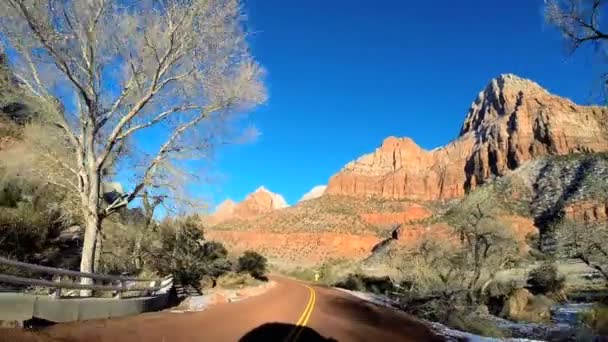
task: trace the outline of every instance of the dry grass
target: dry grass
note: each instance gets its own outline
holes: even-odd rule
[[[228,272],[218,277],[217,282],[217,287],[223,289],[241,289],[246,287],[250,287],[260,285],[263,281],[256,279],[249,274],[245,273]]]
[[[389,213],[402,211],[410,202],[402,201],[393,201],[370,198],[363,199],[343,196],[328,195],[299,203],[294,206],[279,210],[249,220],[231,220],[216,225],[211,229],[222,230],[251,231],[288,232],[328,232],[356,234],[381,234],[385,233],[386,228],[373,225],[368,223],[360,217],[360,214],[369,213]]]

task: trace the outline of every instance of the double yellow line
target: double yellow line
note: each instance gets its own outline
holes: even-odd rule
[[[304,311],[297,322],[296,325],[285,340],[285,342],[296,342],[302,332],[306,326],[311,316],[315,304],[316,298],[316,294],[313,288],[309,286],[305,285],[310,291],[310,297],[307,305]]]

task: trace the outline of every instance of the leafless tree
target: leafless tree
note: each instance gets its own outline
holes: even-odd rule
[[[606,25],[608,25],[607,12],[607,1],[603,0],[545,0],[545,12],[547,21],[559,29],[568,43],[570,44],[573,52],[583,45],[593,45],[597,52],[601,54],[601,58],[608,59],[608,31]],[[608,73],[605,73],[601,76],[604,83],[604,91],[608,90]]]
[[[560,229],[560,247],[565,251],[567,256],[573,258],[577,258],[599,273],[608,281],[608,224],[604,223],[596,223],[582,222],[566,221]]]
[[[80,270],[86,272],[93,272],[96,243],[103,219],[125,204],[136,199],[146,187],[151,190],[172,185],[168,176],[184,169],[182,160],[199,158],[207,153],[216,134],[223,132],[221,125],[232,115],[245,112],[265,101],[265,90],[261,79],[263,72],[250,54],[247,44],[241,6],[238,0],[0,0],[0,27],[4,49],[8,52],[11,68],[20,85],[46,101],[44,120],[62,133],[57,140],[74,159],[68,160],[56,159],[62,168],[59,178],[48,173],[48,182],[59,187],[67,187],[76,194],[85,229]],[[123,165],[115,159],[126,153],[123,149],[127,142],[131,142],[127,158],[138,161],[128,170],[134,174],[134,186],[124,197],[105,207],[101,198],[101,185],[108,168]],[[148,156],[141,142],[142,132],[151,129],[161,142],[156,151]]]
[[[495,273],[508,267],[521,257],[520,247],[511,229],[494,217],[486,214],[479,205],[453,222],[454,230],[454,238],[442,241],[432,237],[422,240],[412,255],[408,259],[407,266],[402,269],[424,290],[448,294],[458,291],[468,294],[469,300],[474,301],[473,296],[480,287],[480,281],[492,279]]]

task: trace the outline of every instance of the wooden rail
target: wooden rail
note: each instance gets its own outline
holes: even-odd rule
[[[131,277],[121,276],[105,275],[75,271],[26,263],[2,257],[0,257],[0,265],[4,265],[26,269],[31,271],[61,276],[66,276],[76,278],[87,278],[100,281],[118,282],[119,285],[84,284],[76,281],[72,282],[67,281],[55,281],[32,278],[28,278],[6,274],[0,274],[0,282],[18,285],[39,286],[55,289],[54,295],[57,299],[61,297],[61,289],[95,290],[98,291],[112,291],[116,293],[116,298],[121,298],[123,293],[129,291],[140,291],[148,295],[166,294],[174,284],[171,275],[162,279],[142,279]],[[138,285],[138,283],[148,283],[148,285]]]

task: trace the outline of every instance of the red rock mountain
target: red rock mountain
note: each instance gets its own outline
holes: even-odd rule
[[[281,195],[272,192],[263,187],[261,187],[247,196],[242,202],[236,203],[230,199],[226,200],[217,206],[215,213],[209,217],[208,222],[212,224],[216,224],[231,219],[245,219],[253,217],[279,209],[288,207],[287,203]]]
[[[536,83],[510,74],[505,74],[494,79],[477,97],[469,110],[457,139],[445,146],[428,151],[420,147],[410,138],[388,137],[374,153],[365,155],[350,163],[330,179],[325,194],[378,197],[392,199],[433,200],[462,197],[467,191],[532,159],[547,155],[560,155],[586,151],[593,152],[608,151],[608,109],[596,106],[580,106],[567,99],[553,95]]]

